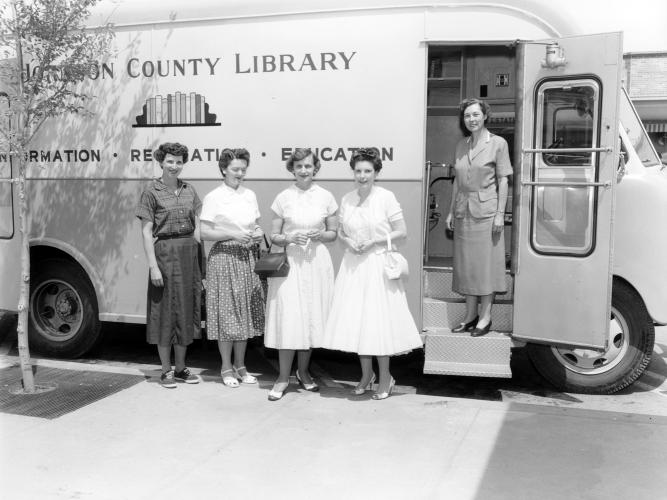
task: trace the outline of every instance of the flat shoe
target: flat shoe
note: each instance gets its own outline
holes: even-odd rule
[[[239,383],[235,376],[233,376],[233,370],[230,369],[228,370],[221,371],[222,381],[225,386],[232,388],[237,388],[239,387]],[[226,374],[231,374],[229,375],[224,375]]]
[[[235,367],[233,368],[235,376],[240,379],[243,384],[257,384],[257,379],[254,375],[249,374],[245,366],[242,366],[237,368]],[[246,371],[245,375],[241,375],[239,372],[241,369]]]

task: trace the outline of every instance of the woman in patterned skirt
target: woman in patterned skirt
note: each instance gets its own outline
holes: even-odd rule
[[[244,149],[224,149],[219,160],[219,166],[224,182],[205,197],[201,215],[201,239],[215,242],[208,256],[206,286],[207,338],[217,340],[222,360],[221,375],[224,384],[229,387],[239,387],[238,379],[247,384],[256,384],[258,380],[247,372],[244,360],[248,339],[264,333],[264,318],[265,293],[259,278],[253,271],[263,233],[258,223],[260,215],[255,194],[242,185],[250,160],[249,152]]]
[[[319,390],[308,370],[312,347],[317,347],[321,342],[333,294],[334,280],[333,266],[329,252],[324,244],[334,241],[337,236],[337,203],[331,193],[314,183],[314,178],[320,167],[320,160],[309,148],[298,148],[287,161],[286,168],[295,178],[294,184],[278,194],[271,207],[273,214],[271,237],[274,244],[285,248],[290,266],[288,277],[269,279],[265,341],[267,347],[279,349],[280,373],[267,398],[272,401],[279,400],[287,389],[295,352],[298,352],[296,378],[303,389],[311,392]]]
[[[202,203],[193,187],[178,178],[188,158],[188,148],[178,143],[164,143],[153,154],[162,169],[162,176],[152,181],[142,194],[135,215],[141,220],[144,248],[149,266],[149,275],[147,309],[147,340],[149,344],[156,344],[162,365],[161,386],[174,389],[177,381],[196,385],[200,379],[185,367],[185,358],[187,347],[194,339],[200,337],[201,272],[199,267],[198,216]],[[171,365],[171,354],[172,344],[175,356],[175,373]]]

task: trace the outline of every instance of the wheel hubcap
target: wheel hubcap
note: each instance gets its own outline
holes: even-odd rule
[[[612,312],[609,330],[608,347],[606,351],[600,351],[580,348],[574,349],[570,349],[553,347],[552,350],[557,360],[567,369],[580,374],[589,375],[593,375],[603,373],[608,371],[615,367],[624,357],[629,347],[629,329],[626,320],[613,306],[610,312]]]
[[[42,335],[52,341],[62,342],[70,339],[77,334],[81,326],[83,318],[82,311],[82,301],[75,289],[65,282],[57,280],[53,280],[42,283],[32,294],[31,307],[31,314],[34,320],[34,324]]]

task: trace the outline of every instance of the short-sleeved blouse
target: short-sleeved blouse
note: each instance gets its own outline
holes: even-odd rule
[[[328,191],[314,183],[308,190],[303,190],[293,185],[278,194],[271,206],[273,212],[284,220],[283,233],[288,233],[301,230],[325,230],[325,222],[326,218],[336,213],[338,206],[333,195]]]
[[[474,217],[487,217],[495,215],[497,207],[497,179],[513,173],[510,161],[507,142],[501,137],[485,131],[485,134],[479,142],[476,148],[472,149],[472,138],[463,139],[457,144],[455,164],[457,191],[457,197],[455,205],[455,217],[464,217],[467,208]]]
[[[202,208],[202,203],[194,188],[189,183],[180,180],[176,193],[159,179],[154,179],[143,192],[134,215],[143,221],[153,222],[152,237],[169,237],[192,234],[195,229],[195,219]]]
[[[373,186],[371,192],[361,205],[357,189],[342,196],[339,219],[345,233],[350,237],[359,241],[383,238],[392,231],[391,223],[403,219],[402,209],[394,194],[390,191],[379,186]],[[377,251],[384,251],[384,247],[379,246]]]
[[[243,229],[253,230],[260,215],[255,193],[241,185],[235,189],[223,184],[206,195],[203,202],[203,206],[200,219],[215,224],[216,222],[216,217],[223,217],[229,221],[231,221]]]

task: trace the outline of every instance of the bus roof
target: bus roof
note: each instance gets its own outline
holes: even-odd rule
[[[160,0],[158,9],[154,0],[102,0],[94,9],[89,22],[90,26],[100,25],[110,22],[117,27],[212,20],[240,19],[345,12],[379,11],[409,9],[422,9],[426,11],[449,9],[461,11],[468,10],[472,13],[493,11],[526,19],[538,25],[553,36],[561,36],[579,33],[578,27],[572,23],[573,16],[567,16],[562,13],[562,9],[554,9],[551,2],[536,0],[505,0],[501,2],[468,0],[449,1],[445,0],[399,0],[393,1],[379,0],[197,0],[186,2],[179,0]]]

